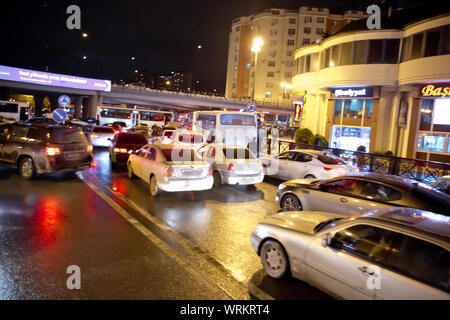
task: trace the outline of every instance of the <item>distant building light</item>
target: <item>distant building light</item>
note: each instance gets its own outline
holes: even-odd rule
[[[85,60],[87,59],[87,56],[83,56],[82,59]]]

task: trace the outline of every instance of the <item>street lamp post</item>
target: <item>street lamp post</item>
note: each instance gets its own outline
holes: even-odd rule
[[[253,46],[252,46],[251,50],[255,55],[255,60],[253,76],[253,80],[252,97],[252,101],[254,104],[255,100],[255,96],[256,78],[256,71],[258,52],[262,51],[261,50],[261,46],[263,45],[264,41],[260,38],[255,38],[253,42]]]

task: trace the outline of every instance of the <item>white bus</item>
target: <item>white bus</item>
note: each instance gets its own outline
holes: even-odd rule
[[[164,127],[164,124],[172,120],[174,116],[174,112],[163,111],[159,111],[147,109],[135,109],[119,107],[103,106],[97,107],[96,119],[99,125],[104,125],[109,124],[115,122],[125,122],[128,127],[133,127],[139,124],[147,124],[150,128],[155,124],[160,127]]]
[[[29,103],[19,102],[4,101],[0,101],[0,117],[7,120],[18,121],[22,121],[31,118],[32,111]]]
[[[193,130],[199,132],[201,131],[208,142],[212,140],[218,143],[223,143],[227,145],[237,145],[247,147],[251,141],[252,142],[257,143],[257,117],[255,113],[222,111],[197,111],[193,113]]]

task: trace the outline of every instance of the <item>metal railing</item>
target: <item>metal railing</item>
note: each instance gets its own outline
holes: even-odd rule
[[[359,168],[361,172],[373,172],[391,174],[411,179],[429,184],[434,182],[444,175],[450,175],[450,163],[432,161],[417,159],[413,159],[354,151],[310,145],[302,144],[297,144],[294,142],[279,140],[277,153],[281,153],[287,151],[295,149],[311,149],[324,151],[337,156],[343,159],[349,164],[353,165]],[[268,141],[267,146],[277,145]]]

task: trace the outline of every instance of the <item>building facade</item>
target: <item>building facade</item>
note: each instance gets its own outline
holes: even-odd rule
[[[450,14],[441,14],[395,28],[376,30],[367,30],[343,31],[326,39],[320,43],[300,48],[295,53],[297,72],[293,79],[294,100],[298,101],[301,126],[309,128],[315,133],[322,134],[329,142],[331,147],[354,150],[363,145],[367,152],[385,152],[390,151],[396,156],[446,162],[450,161]]]
[[[297,10],[269,9],[257,14],[246,17],[241,17],[233,20],[229,40],[226,91],[226,98],[253,98],[257,101],[261,101],[286,104],[292,101],[291,89],[287,85],[281,86],[282,83],[291,84],[293,76],[296,70],[293,53],[299,47],[313,43],[321,39],[325,35],[336,32],[351,21],[366,17],[362,11],[348,11],[343,14],[334,14],[325,8],[301,7]],[[258,37],[262,38],[264,42],[257,56],[251,51],[253,40]]]

